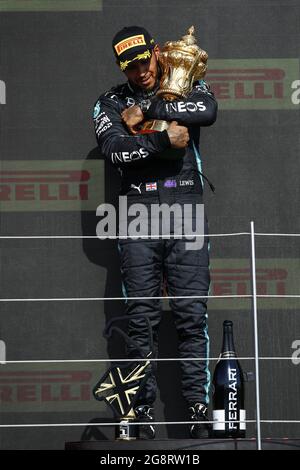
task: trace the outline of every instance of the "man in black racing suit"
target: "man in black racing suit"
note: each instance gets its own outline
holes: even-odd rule
[[[137,203],[142,203],[149,208],[151,204],[183,204],[202,204],[203,186],[199,149],[200,127],[212,125],[216,121],[217,103],[208,86],[203,80],[195,82],[187,98],[169,102],[154,96],[159,87],[160,71],[158,61],[159,47],[143,27],[133,26],[120,30],[113,39],[113,47],[117,61],[129,81],[101,95],[94,106],[94,123],[97,140],[102,153],[122,174],[121,195],[126,195],[128,208]],[[154,347],[154,356],[157,356],[157,340],[161,311],[160,299],[147,299],[147,297],[160,297],[162,293],[162,283],[165,281],[179,339],[179,358],[204,358],[196,361],[180,361],[182,372],[182,391],[189,407],[191,420],[196,422],[190,428],[191,436],[197,438],[208,437],[210,432],[206,413],[210,380],[210,374],[208,368],[209,340],[207,332],[207,314],[206,299],[198,296],[208,296],[210,279],[209,270],[208,237],[204,237],[202,249],[186,250],[186,239],[161,237],[153,239],[119,239],[119,247],[123,287],[126,297],[137,297],[137,300],[126,300],[126,311],[128,315],[136,314],[147,315],[150,320],[153,331]],[[139,351],[131,349],[129,353],[131,357],[146,357],[149,352],[148,335],[145,322],[142,318],[129,320],[129,334],[139,347]],[[153,420],[152,408],[156,395],[156,384],[154,373],[148,381],[135,409],[136,417],[141,421]],[[167,120],[171,123],[168,129],[161,132],[143,134],[137,133],[137,126],[144,120],[151,119]],[[144,438],[153,438],[155,434],[152,425],[143,426]],[[182,157],[172,159],[165,157],[172,154],[172,149],[182,153]],[[205,216],[205,234],[209,233]]]

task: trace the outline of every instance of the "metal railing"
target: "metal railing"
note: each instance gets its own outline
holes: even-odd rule
[[[193,299],[198,298],[221,299],[232,299],[245,298],[252,299],[253,326],[254,346],[254,357],[238,357],[239,360],[255,360],[255,387],[256,409],[256,419],[243,421],[243,422],[256,424],[256,435],[257,449],[261,451],[261,423],[300,423],[300,420],[267,420],[261,419],[260,412],[260,386],[259,361],[264,360],[291,360],[291,357],[259,357],[258,323],[257,318],[258,314],[257,305],[257,298],[300,298],[300,294],[284,295],[263,295],[257,294],[256,280],[255,236],[300,237],[299,233],[255,233],[254,221],[250,222],[250,232],[243,232],[219,234],[198,235],[192,234],[194,238],[198,236],[220,237],[239,236],[250,236],[251,242],[251,276],[252,294],[248,295],[221,295],[177,296],[127,297],[127,300],[138,300],[161,299],[165,300],[177,298],[186,298]],[[109,301],[124,300],[124,297],[66,297],[62,298],[0,298],[0,302],[40,302],[83,301]],[[90,426],[108,426],[117,425],[120,423],[104,422],[91,423],[40,423],[18,424],[0,424],[0,428],[53,427]],[[52,359],[48,360],[12,360],[0,362],[0,365],[17,364],[29,364],[70,363],[93,363],[110,362],[111,359],[74,359],[59,360]],[[84,236],[70,236],[66,235],[58,236],[49,235],[45,236],[10,236],[0,236],[0,239],[105,239],[112,239],[127,238],[127,236],[104,236],[102,237],[90,235]],[[202,358],[194,358],[165,358],[147,359],[147,361],[163,362],[168,361],[185,361],[220,360],[220,357]],[[168,424],[180,425],[183,424],[194,424],[194,421],[153,421],[151,424],[159,425]],[[112,360],[118,362],[135,362],[137,359],[120,358]],[[130,238],[150,238],[138,236]],[[159,236],[162,238],[170,238],[170,236]],[[214,421],[208,421],[208,423],[214,423]]]

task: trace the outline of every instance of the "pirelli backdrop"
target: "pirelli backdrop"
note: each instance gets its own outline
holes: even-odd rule
[[[124,79],[116,66],[111,48],[111,37],[124,25],[139,24],[149,29],[159,43],[178,39],[194,24],[200,46],[209,53],[207,80],[218,99],[220,111],[215,125],[202,131],[203,170],[216,186],[215,195],[206,188],[205,197],[211,233],[249,232],[252,219],[258,233],[299,233],[300,71],[299,49],[300,35],[300,5],[298,0],[159,0],[0,0],[0,176],[1,236],[95,236],[98,219],[95,208],[103,202],[116,203],[119,181],[118,173],[106,164],[97,149],[92,122],[93,104],[101,93]],[[35,239],[1,238],[0,327],[0,424],[42,423],[92,423],[114,419],[109,408],[93,399],[91,391],[114,357],[125,357],[124,348],[117,337],[108,344],[102,335],[107,320],[123,313],[123,301],[63,300],[58,299],[122,297],[116,242],[89,238],[55,238]],[[296,298],[265,298],[258,301],[259,335],[259,355],[286,359],[260,361],[262,420],[300,420],[300,301]],[[256,236],[258,294],[300,294],[299,238]],[[211,295],[251,295],[249,235],[211,238]],[[111,438],[114,430],[103,426],[62,427],[2,428],[0,440],[0,449],[62,449],[67,441]],[[217,357],[221,349],[223,319],[233,320],[237,353],[244,358],[254,356],[251,298],[209,300],[210,356]],[[171,421],[188,419],[180,391],[179,364],[160,362],[158,367],[159,397],[156,404],[156,419]],[[176,334],[168,304],[164,301],[164,313],[160,331],[160,357],[176,357]],[[262,423],[262,437],[300,437],[300,425],[293,423]],[[158,437],[188,437],[187,426],[159,426]],[[255,382],[247,382],[246,387],[247,419],[255,419]],[[245,372],[254,371],[254,361],[246,360],[240,362]],[[90,359],[107,359],[107,363],[75,362]],[[255,436],[254,426],[247,425],[247,436]],[[32,362],[3,364],[4,360]],[[71,362],[34,362],[65,359]],[[216,364],[213,360],[209,365],[212,373]]]

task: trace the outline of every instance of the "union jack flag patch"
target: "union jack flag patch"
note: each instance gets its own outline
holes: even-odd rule
[[[146,183],[146,191],[153,191],[157,190],[157,183],[155,182],[153,183]]]

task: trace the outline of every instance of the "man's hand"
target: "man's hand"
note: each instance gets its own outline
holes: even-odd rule
[[[188,144],[189,138],[190,140],[189,135],[187,127],[179,125],[176,121],[172,121],[167,130],[168,135],[171,143],[171,147],[174,148],[185,148]]]
[[[136,134],[137,130],[133,128],[144,120],[144,116],[143,113],[138,105],[135,105],[131,107],[124,110],[121,114],[123,120],[127,127],[132,134]]]

